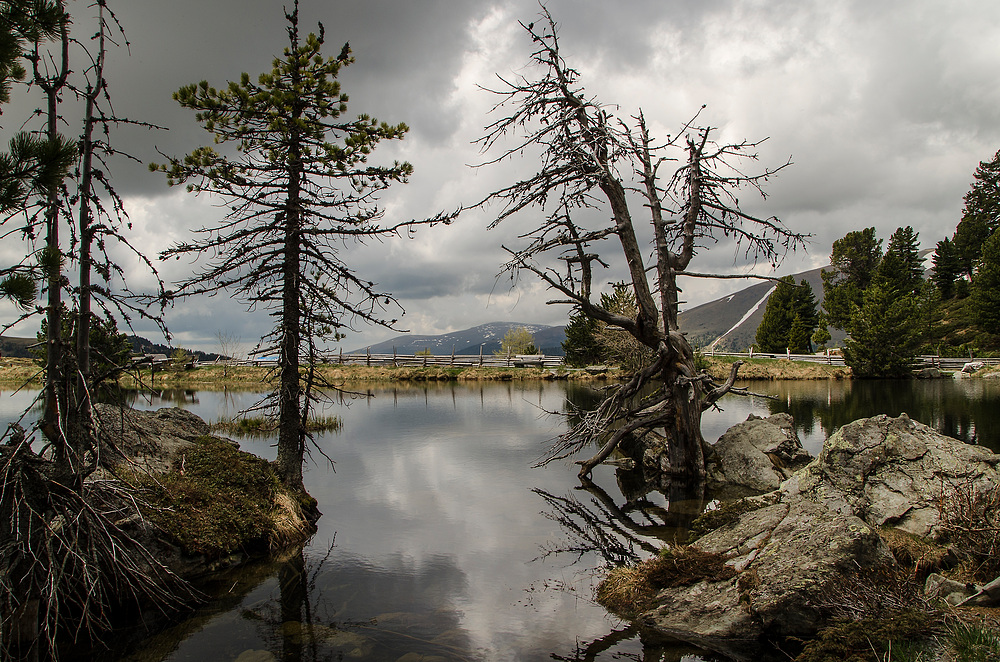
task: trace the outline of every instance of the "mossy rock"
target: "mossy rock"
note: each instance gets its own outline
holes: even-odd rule
[[[174,470],[159,474],[139,477],[138,482],[147,489],[148,504],[143,513],[186,553],[215,558],[238,551],[251,552],[267,549],[270,540],[276,536],[275,525],[276,500],[282,486],[273,468],[267,461],[239,450],[229,440],[206,436],[199,439],[175,461]]]

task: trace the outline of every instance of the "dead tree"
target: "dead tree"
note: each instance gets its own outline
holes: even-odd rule
[[[543,461],[564,458],[596,442],[601,450],[582,463],[581,477],[608,458],[626,436],[657,432],[666,440],[660,468],[672,474],[697,479],[705,475],[700,416],[730,389],[739,367],[735,365],[727,383],[719,386],[695,369],[695,353],[677,326],[680,276],[719,277],[723,274],[693,274],[688,268],[701,247],[724,238],[733,242],[748,259],[776,264],[785,253],[802,243],[805,236],[789,231],[776,217],[760,218],[742,210],[737,195],[744,190],[763,195],[762,185],[768,177],[789,164],[748,175],[738,167],[745,161],[755,161],[759,141],[720,145],[712,140],[713,128],[696,126],[697,116],[663,141],[651,138],[642,112],[623,120],[584,91],[577,72],[561,57],[556,24],[544,6],[539,21],[523,26],[534,44],[530,68],[537,76],[499,77],[500,88],[489,90],[501,97],[493,111],[503,116],[487,126],[478,144],[489,157],[480,167],[540,151],[540,167],[534,175],[493,192],[479,205],[498,204],[502,207],[491,227],[524,210],[545,210],[539,226],[522,237],[528,244],[516,249],[504,247],[511,257],[506,270],[532,272],[561,297],[549,303],[570,304],[590,317],[626,331],[653,352],[653,358],[626,383],[610,391],[606,399],[558,441]],[[628,317],[602,307],[594,288],[595,268],[609,266],[612,251],[625,261],[636,300],[636,316]],[[651,226],[654,249],[650,258],[639,241],[641,214]]]

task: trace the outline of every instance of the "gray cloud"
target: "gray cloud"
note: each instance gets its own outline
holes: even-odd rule
[[[779,216],[791,230],[812,234],[808,250],[788,256],[777,275],[825,264],[832,242],[850,230],[873,225],[885,239],[899,225],[913,225],[926,248],[953,231],[975,166],[1000,148],[1000,6],[970,0],[942,3],[929,0],[746,3],[724,0],[699,3],[645,0],[618,4],[588,0],[552,0],[548,6],[561,26],[562,47],[589,90],[626,119],[641,108],[659,133],[673,132],[705,103],[702,120],[718,127],[721,140],[768,139],[761,147],[762,164],[795,163],[770,182],[767,200],[745,198],[753,213]],[[411,182],[384,195],[387,219],[418,218],[473,202],[535,167],[530,158],[489,168],[468,168],[482,159],[472,142],[480,135],[494,99],[477,87],[495,85],[495,75],[522,72],[532,47],[515,22],[536,20],[539,8],[533,0],[321,2],[301,2],[305,30],[323,21],[331,53],[349,40],[358,61],[341,74],[351,114],[364,112],[412,127],[405,142],[379,147],[374,160],[409,159],[416,167]],[[117,9],[131,41],[131,55],[115,52],[109,77],[118,114],[168,127],[168,131],[121,129],[115,143],[144,161],[185,153],[209,139],[190,115],[170,99],[177,87],[205,79],[215,84],[266,70],[284,45],[283,0],[131,0]],[[541,212],[530,211],[487,232],[493,208],[469,212],[451,227],[420,230],[415,237],[345,248],[345,257],[364,275],[398,296],[407,313],[400,326],[418,333],[438,333],[506,317],[547,324],[565,321],[566,308],[544,305],[552,295],[526,277],[513,287],[494,279],[505,259],[501,244],[513,246]],[[118,190],[127,197],[137,245],[153,255],[221,214],[211,201],[168,190],[162,178],[123,161],[114,170]],[[167,319],[178,340],[209,345],[217,330],[235,329],[245,340],[267,329],[271,322],[259,311],[249,316],[241,303],[216,299],[173,308]],[[750,270],[731,246],[721,244],[702,252],[693,268],[702,271]],[[685,297],[690,306],[745,286],[741,281],[687,284]],[[15,92],[15,103],[3,113],[5,133],[31,107],[30,98]],[[392,331],[359,329],[346,344],[353,347],[391,337]],[[162,264],[164,279],[183,278],[190,264]],[[624,272],[615,260],[606,281],[620,280]],[[6,239],[0,255],[24,252]],[[140,285],[150,280],[139,269],[130,269]]]

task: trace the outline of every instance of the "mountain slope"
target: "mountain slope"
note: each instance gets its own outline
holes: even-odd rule
[[[713,344],[715,349],[729,351],[746,351],[754,342],[756,331],[763,317],[767,297],[775,285],[773,281],[759,281],[735,293],[679,313],[679,326],[693,346],[706,348]],[[472,328],[441,335],[423,335],[405,334],[370,347],[372,354],[391,354],[394,348],[400,354],[412,354],[427,350],[436,355],[459,354],[479,354],[481,345],[484,354],[490,354],[499,349],[501,340],[510,328],[525,327],[531,331],[539,348],[547,355],[563,355],[561,344],[565,339],[564,326],[547,326],[515,322],[493,322]],[[796,283],[805,279],[810,285],[819,304],[823,294],[821,272],[823,267],[792,275]],[[845,334],[837,329],[829,329],[833,337],[831,345],[841,344]],[[352,351],[362,353],[367,350],[363,347]]]
[[[394,350],[400,354],[413,354],[428,350],[435,355],[447,355],[453,353],[463,355],[491,354],[500,349],[502,339],[511,328],[525,327],[532,333],[536,346],[545,354],[555,356],[563,355],[561,344],[565,337],[564,326],[549,326],[517,322],[491,322],[477,327],[440,335],[427,335],[405,334],[371,346],[370,351],[374,354],[391,354]],[[351,349],[351,353],[364,353],[366,348]]]
[[[762,281],[733,294],[680,313],[678,319],[681,330],[686,333],[692,345],[705,348],[713,344],[715,349],[730,351],[746,351],[754,342],[756,331],[762,320],[766,305],[766,297],[775,285],[772,281]],[[823,292],[821,272],[829,266],[791,275],[797,283],[804,279],[811,285],[818,307],[822,300]],[[841,331],[831,328],[832,345],[841,344],[845,334]]]

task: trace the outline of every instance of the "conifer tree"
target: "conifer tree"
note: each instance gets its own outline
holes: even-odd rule
[[[768,298],[763,318],[757,330],[755,341],[758,350],[764,352],[778,352],[807,353],[811,351],[811,336],[818,323],[815,298],[808,282],[803,279],[797,286],[792,276],[783,277]]]
[[[924,280],[923,274],[924,270],[922,261],[919,256],[918,234],[909,226],[897,228],[891,237],[885,253],[877,271],[877,277],[882,279],[900,294],[913,295],[919,292]]]
[[[1000,226],[1000,150],[991,161],[981,161],[974,174],[974,180],[964,199],[963,215],[956,229],[952,239],[962,270],[971,280],[985,243]]]
[[[717,144],[711,127],[697,127],[693,118],[672,135],[656,139],[642,111],[616,118],[616,105],[599,102],[582,84],[580,72],[568,64],[561,49],[557,25],[543,5],[539,21],[522,24],[532,44],[531,65],[524,74],[500,78],[496,113],[503,115],[488,125],[480,141],[490,164],[532,153],[540,154],[537,170],[493,192],[481,204],[498,203],[500,207],[492,227],[523,210],[537,215],[537,224],[523,236],[524,246],[510,250],[510,271],[529,270],[562,298],[552,302],[568,304],[633,338],[651,357],[625,385],[609,390],[603,402],[556,442],[543,462],[560,458],[597,443],[601,450],[581,464],[580,475],[585,477],[630,435],[662,434],[660,469],[697,484],[706,474],[704,443],[700,428],[702,412],[731,390],[738,363],[725,384],[714,385],[709,376],[698,372],[693,349],[678,328],[680,277],[719,277],[689,270],[701,246],[717,237],[732,237],[746,255],[775,264],[786,250],[800,244],[802,236],[787,229],[775,218],[759,218],[740,208],[739,191],[761,192],[765,180],[779,168],[749,175],[737,162],[755,157],[756,142]],[[629,274],[627,282],[635,301],[635,314],[629,317],[605,308],[593,288],[595,269],[619,258]],[[653,243],[652,255],[639,237],[641,216],[647,219]],[[650,389],[654,381],[664,387]]]
[[[375,204],[378,193],[395,183],[404,182],[413,170],[409,162],[380,166],[368,165],[369,154],[383,140],[401,140],[409,129],[405,124],[390,125],[363,114],[352,120],[343,119],[348,100],[336,79],[341,69],[353,62],[348,44],[334,58],[323,55],[325,32],[300,36],[298,2],[286,14],[288,45],[270,70],[253,79],[248,73],[218,89],[206,82],[181,88],[173,98],[194,112],[216,145],[231,146],[238,152],[234,157],[208,146],[150,169],[166,172],[170,184],[189,182],[188,190],[222,196],[230,212],[217,226],[199,229],[196,239],[176,244],[162,253],[161,258],[192,256],[205,260],[194,275],[180,284],[176,294],[182,296],[227,290],[249,305],[267,308],[276,322],[265,342],[278,355],[276,405],[279,422],[277,469],[285,485],[302,490],[302,466],[307,438],[306,425],[315,393],[300,374],[302,360],[311,361],[324,339],[333,339],[357,320],[391,327],[397,320],[386,312],[396,301],[357,273],[342,259],[342,243],[348,241],[395,234],[421,224],[451,221],[452,216],[441,215],[425,220],[402,220],[382,225],[383,211]]]
[[[909,374],[919,338],[919,328],[911,295],[900,297],[888,283],[880,279],[872,283],[864,292],[861,304],[854,307],[849,324],[850,337],[845,341],[844,355],[846,364],[851,367],[854,375],[861,378],[882,377],[903,377]]]
[[[565,339],[562,344],[566,363],[571,366],[580,367],[601,362],[601,347],[596,337],[600,322],[578,311],[570,315],[569,322],[565,328]]]
[[[822,271],[824,295],[823,304],[829,325],[841,329],[846,329],[849,324],[853,308],[861,303],[865,291],[871,282],[882,257],[882,240],[876,238],[875,228],[871,227],[860,231],[852,231],[833,243],[831,257],[832,271]]]
[[[932,279],[938,290],[942,299],[949,299],[954,296],[956,280],[961,272],[959,258],[953,243],[949,238],[945,238],[937,243],[933,259],[933,272]]]
[[[1000,333],[1000,231],[995,231],[985,243],[978,264],[978,268],[971,284],[971,300],[977,323],[987,332],[995,334]]]

